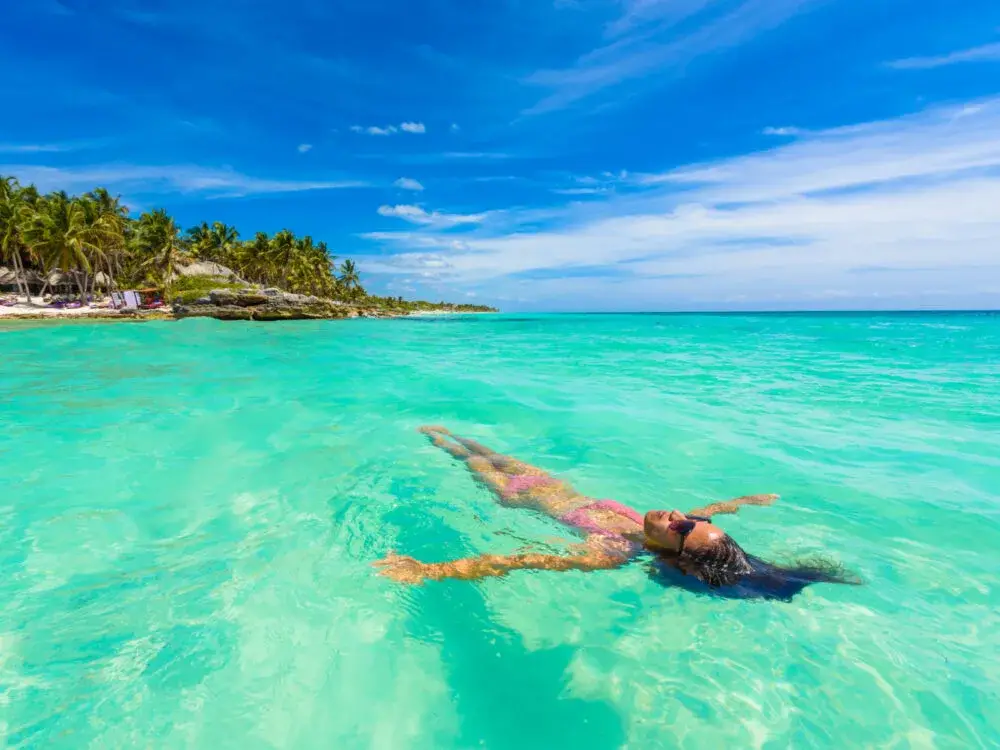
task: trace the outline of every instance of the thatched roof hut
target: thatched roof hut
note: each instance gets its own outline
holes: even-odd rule
[[[16,270],[6,267],[0,267],[0,287],[11,290],[19,290],[18,283],[18,274]],[[36,271],[32,269],[26,269],[21,275],[22,280],[35,292],[45,284],[45,278]]]
[[[58,270],[52,270],[45,279],[50,287],[54,287],[70,285],[74,282],[72,277]]]

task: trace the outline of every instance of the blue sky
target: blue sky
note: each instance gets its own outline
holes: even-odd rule
[[[0,171],[47,189],[86,190],[99,183],[121,194],[134,209],[167,208],[187,227],[203,220],[234,223],[244,236],[287,228],[325,240],[339,255],[357,258],[369,287],[382,293],[496,303],[508,310],[814,309],[1000,306],[1000,3],[990,0],[603,0],[253,1],[6,0],[0,32],[4,117],[0,119]]]

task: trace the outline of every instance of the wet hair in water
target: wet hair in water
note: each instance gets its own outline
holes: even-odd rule
[[[823,560],[815,559],[782,565],[773,564],[749,555],[728,535],[723,535],[716,544],[697,549],[685,550],[679,555],[663,557],[653,565],[654,577],[664,583],[672,578],[674,583],[684,585],[686,576],[692,576],[712,589],[741,588],[740,595],[788,600],[811,583],[834,583],[857,584],[858,580],[846,574],[842,567]],[[668,574],[670,568],[687,574],[679,579]]]
[[[717,543],[693,550],[684,550],[677,558],[677,566],[686,573],[694,575],[700,580],[713,587],[733,585],[752,572],[754,568],[747,554],[727,533]]]

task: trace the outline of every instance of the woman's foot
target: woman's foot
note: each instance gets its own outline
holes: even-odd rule
[[[425,425],[418,428],[418,432],[429,435],[437,434],[444,435],[451,435],[450,431],[446,428],[440,425]]]

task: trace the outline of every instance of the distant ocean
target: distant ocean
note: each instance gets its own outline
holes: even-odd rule
[[[199,320],[144,324],[0,323],[0,745],[21,748],[330,748],[431,749],[792,748],[979,748],[1000,743],[1000,314],[757,314],[753,315],[501,315],[370,321],[246,324]],[[392,549],[432,561],[544,544],[569,532],[543,517],[498,506],[461,467],[414,431],[435,422],[570,479],[582,492],[648,509],[693,506],[749,493],[781,493],[779,503],[719,520],[748,551],[770,559],[821,555],[862,576],[864,587],[813,585],[791,603],[722,600],[659,585],[640,562],[618,571],[589,573],[523,572],[481,583],[449,582],[410,588],[374,576],[369,564]]]

